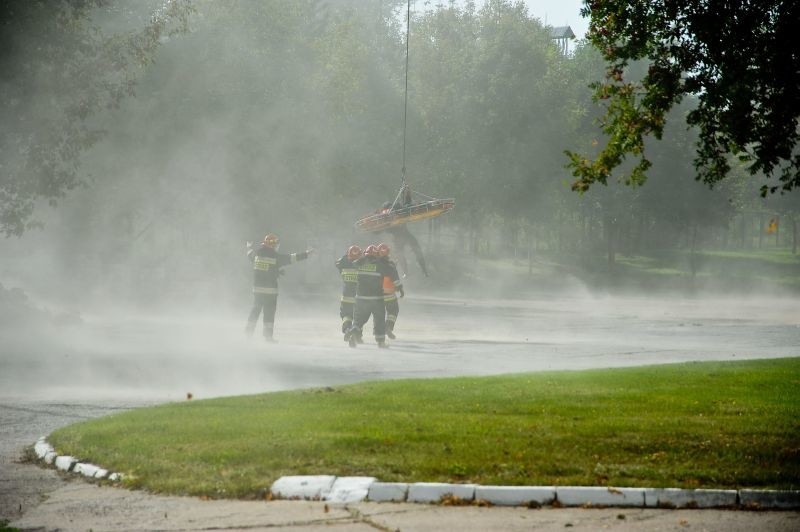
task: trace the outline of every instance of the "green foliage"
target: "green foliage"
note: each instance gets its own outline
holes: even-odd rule
[[[624,369],[542,373],[480,378],[431,379],[366,383],[349,386],[187,402],[136,410],[61,428],[48,438],[58,450],[127,474],[126,484],[156,492],[242,498],[255,497],[280,475],[305,474],[366,475],[385,481],[437,481],[508,485],[587,485],[728,488],[786,488],[794,486],[800,472],[800,458],[797,451],[799,401],[796,391],[800,359],[779,359],[730,363],[696,363]]]
[[[0,230],[18,236],[32,223],[37,199],[60,201],[48,229],[60,262],[84,274],[93,291],[128,277],[135,296],[149,302],[173,287],[209,286],[206,280],[232,277],[242,241],[279,231],[287,248],[328,242],[337,248],[351,239],[372,237],[352,234],[352,223],[396,194],[402,173],[406,27],[404,1],[255,0],[171,2],[164,17],[150,20],[150,2],[133,8],[115,0],[62,1],[45,10],[43,2],[13,2],[15,27],[2,35],[5,65],[14,81],[0,87],[0,116],[8,127],[0,135],[3,178],[0,188]],[[800,203],[789,194],[758,202],[744,162],[733,163],[730,178],[712,195],[692,180],[695,135],[675,125],[695,109],[691,97],[675,106],[664,121],[660,143],[627,137],[624,128],[610,131],[614,144],[648,152],[648,168],[634,175],[654,178],[647,188],[595,187],[583,195],[572,194],[562,151],[567,147],[601,157],[603,167],[635,165],[599,148],[605,139],[592,123],[602,115],[586,85],[602,77],[607,67],[600,49],[578,41],[572,54],[562,55],[535,12],[529,15],[518,1],[494,0],[480,4],[457,2],[411,11],[406,174],[415,190],[437,197],[456,197],[458,208],[428,227],[442,232],[442,246],[459,254],[512,255],[530,250],[579,252],[594,257],[597,250],[643,254],[648,246],[699,247],[710,230],[725,228],[751,211],[781,217],[781,246],[789,238]],[[637,79],[647,76],[646,65],[634,60],[625,71]],[[642,104],[630,99],[618,102],[621,114]],[[196,234],[215,245],[197,247]],[[413,224],[412,231],[425,231],[424,224]],[[218,291],[233,292],[223,282]],[[66,191],[87,184],[64,198]]]
[[[606,104],[601,129],[609,137],[601,152],[592,158],[569,151],[570,166],[576,179],[573,190],[584,192],[595,182],[605,183],[629,156],[637,162],[625,171],[623,182],[635,186],[645,183],[652,162],[645,156],[645,137],[661,138],[669,110],[688,95],[696,101],[696,106],[686,116],[686,124],[697,128],[699,136],[694,164],[698,179],[712,187],[730,175],[732,154],[745,164],[750,175],[762,177],[761,195],[780,190],[789,191],[800,185],[800,156],[796,152],[800,132],[797,127],[800,108],[797,91],[800,86],[800,63],[793,43],[800,27],[800,3],[781,0],[725,3],[720,2],[664,0],[646,2],[626,0],[587,0],[581,14],[591,17],[588,38],[603,55],[608,64],[604,81],[594,85],[596,99]],[[629,64],[638,61],[646,62],[646,74],[638,81],[630,81]]]
[[[78,168],[81,155],[102,138],[104,131],[90,121],[100,111],[117,108],[123,99],[132,95],[139,71],[153,60],[154,53],[163,38],[185,30],[191,8],[187,0],[171,0],[153,13],[149,20],[132,31],[106,32],[99,20],[115,6],[110,0],[59,0],[54,2],[15,0],[0,4],[0,69],[4,74],[4,83],[0,84],[0,120],[4,125],[0,135],[0,232],[7,236],[21,234],[33,225],[32,216],[37,201],[44,200],[53,204],[70,190],[86,182]]]

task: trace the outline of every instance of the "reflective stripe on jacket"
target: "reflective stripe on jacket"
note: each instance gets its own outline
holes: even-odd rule
[[[357,292],[358,274],[358,270],[354,263],[349,260],[346,255],[337,260],[336,266],[339,271],[343,282],[342,301],[347,303],[346,298],[354,298]]]
[[[280,254],[274,249],[266,246],[262,245],[255,249],[251,249],[248,253],[248,257],[252,260],[254,276],[253,281],[253,293],[272,294],[278,294],[278,277],[281,267],[306,259],[309,256],[307,252],[287,254]]]

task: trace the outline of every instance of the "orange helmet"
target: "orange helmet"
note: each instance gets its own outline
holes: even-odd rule
[[[385,257],[389,256],[390,252],[390,248],[388,244],[384,243],[380,243],[377,247],[379,254],[379,256],[384,257]]]
[[[366,256],[375,257],[379,256],[378,246],[371,244],[365,249],[364,254]]]
[[[347,256],[348,260],[353,261],[361,257],[362,255],[362,249],[357,245],[351,245],[347,251]]]
[[[279,243],[279,238],[276,234],[269,233],[264,237],[263,244],[268,247],[275,249]]]

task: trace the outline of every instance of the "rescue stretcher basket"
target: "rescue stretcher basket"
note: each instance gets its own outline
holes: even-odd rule
[[[443,214],[455,207],[455,201],[452,197],[447,199],[436,199],[403,207],[396,208],[364,217],[355,222],[355,227],[360,230],[366,232],[378,231],[407,223],[435,217]]]

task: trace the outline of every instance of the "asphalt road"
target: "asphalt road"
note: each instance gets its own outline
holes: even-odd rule
[[[526,300],[411,298],[402,301],[396,340],[389,351],[378,351],[365,330],[366,344],[349,350],[337,332],[337,309],[310,308],[301,301],[281,300],[277,322],[278,345],[243,339],[241,316],[169,314],[149,316],[107,311],[56,325],[33,324],[0,330],[2,370],[0,374],[0,520],[25,529],[64,530],[251,530],[279,528],[289,530],[565,530],[799,530],[800,512],[691,511],[608,509],[512,509],[364,503],[344,507],[312,502],[203,501],[189,498],[163,497],[91,484],[24,461],[23,450],[38,438],[63,425],[128,408],[184,399],[188,391],[198,398],[338,384],[377,379],[481,375],[562,369],[568,370],[708,360],[730,360],[800,356],[800,303],[791,299],[676,299],[633,297],[548,296]]]

